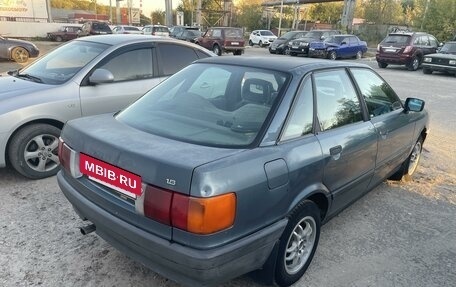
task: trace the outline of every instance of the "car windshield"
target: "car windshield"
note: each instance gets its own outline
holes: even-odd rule
[[[313,38],[320,38],[320,37],[322,33],[323,32],[312,31],[314,32],[310,32],[306,33],[304,37]]]
[[[325,40],[325,42],[330,43],[340,44],[344,38],[342,37],[331,36],[329,37]]]
[[[107,24],[103,23],[93,23],[93,29],[101,31],[111,31],[111,30]]]
[[[139,29],[135,27],[130,26],[126,26],[125,28],[124,26],[124,30],[129,31],[139,31]]]
[[[187,30],[188,34],[191,36],[199,37],[201,36],[201,32],[197,30]]]
[[[389,35],[381,42],[388,44],[392,44],[405,45],[409,42],[410,38],[410,36],[406,35]]]
[[[56,49],[33,63],[21,71],[17,76],[26,75],[32,76],[39,79],[39,81],[46,84],[58,85],[67,81],[75,75],[80,70],[96,57],[110,46],[106,44],[83,41],[73,41]]]
[[[261,31],[260,34],[264,36],[274,36],[274,34],[270,31]]]
[[[456,54],[456,42],[454,43],[448,43],[444,44],[444,45],[441,49],[440,51],[441,53]]]
[[[287,74],[268,70],[237,66],[196,63],[182,70],[159,85],[120,113],[115,117],[120,121],[137,129],[153,134],[174,139],[203,145],[234,148],[245,148],[255,141],[271,116],[273,108],[278,101],[279,96],[288,79]]]

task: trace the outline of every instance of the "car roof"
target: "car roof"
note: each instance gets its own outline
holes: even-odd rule
[[[370,67],[364,64],[344,62],[342,61],[330,61],[319,59],[298,59],[294,57],[269,57],[265,56],[251,57],[227,56],[219,57],[211,57],[197,60],[197,63],[225,64],[251,67],[256,68],[274,70],[284,72],[292,72],[299,67],[300,72],[303,68],[305,72],[323,68],[340,67]]]
[[[409,36],[418,35],[428,35],[428,33],[424,32],[403,32],[397,31],[399,32],[394,32],[387,34],[390,35],[405,35]]]
[[[202,47],[191,43],[187,43],[182,41],[171,38],[164,38],[164,37],[136,34],[110,34],[106,35],[94,35],[75,39],[75,41],[86,41],[106,44],[111,45],[127,44],[132,43],[155,42],[159,42],[178,43],[182,45],[187,45],[189,46],[202,48]]]

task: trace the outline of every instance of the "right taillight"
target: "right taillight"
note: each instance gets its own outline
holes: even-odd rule
[[[410,53],[412,51],[413,47],[411,46],[406,46],[403,52],[404,53]]]
[[[147,217],[162,223],[196,234],[211,234],[229,228],[234,224],[236,205],[236,198],[235,193],[229,193],[217,196],[205,198],[197,198],[152,186],[147,185],[145,190],[144,201],[144,215]]]

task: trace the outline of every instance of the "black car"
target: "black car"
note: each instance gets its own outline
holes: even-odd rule
[[[0,59],[4,59],[13,60],[18,63],[23,63],[27,62],[30,57],[38,57],[39,54],[39,50],[36,45],[30,42],[22,40],[5,38],[0,35]]]
[[[201,31],[197,30],[186,30],[186,29],[175,35],[176,40],[177,39],[178,39],[190,42],[195,43],[195,39],[196,39],[201,36]]]
[[[408,70],[414,71],[419,68],[423,61],[423,57],[428,54],[436,53],[439,45],[437,39],[432,35],[422,32],[395,32],[389,34],[377,47],[376,59],[379,67],[382,68],[386,68],[389,64],[404,65],[406,66]]]
[[[95,35],[112,34],[112,31],[108,24],[104,22],[96,21],[87,21],[82,26],[78,36],[80,37],[84,36]]]
[[[294,40],[290,42],[290,55],[293,56],[300,55],[298,54],[308,55],[309,51],[309,44],[312,42],[321,42],[323,41],[330,36],[335,35],[341,34],[340,31],[336,30],[313,30],[305,34],[303,38],[299,38]]]
[[[273,41],[273,42],[269,47],[269,52],[272,54],[289,54],[289,42],[295,39],[302,38],[307,33],[309,32],[305,31],[290,31],[285,34]]]
[[[424,74],[430,74],[434,71],[439,71],[456,74],[456,41],[452,41],[444,44],[444,46],[440,49],[438,53],[429,54],[424,57],[422,65]]]

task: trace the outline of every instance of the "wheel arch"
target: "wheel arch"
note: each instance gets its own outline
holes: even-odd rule
[[[13,60],[12,55],[12,51],[16,48],[22,48],[24,49],[30,54],[31,51],[27,47],[19,45],[15,46],[13,46],[8,48],[8,59]]]
[[[8,152],[11,141],[18,132],[18,131],[27,126],[29,126],[35,124],[48,124],[55,127],[59,128],[60,130],[63,128],[64,124],[63,122],[53,119],[45,118],[41,118],[43,119],[37,119],[24,123],[16,128],[9,136],[5,147],[4,154],[6,165],[9,166],[10,164],[8,154]]]
[[[322,184],[315,184],[305,189],[297,196],[294,199],[291,203],[287,211],[287,215],[288,214],[292,213],[295,208],[302,202],[306,200],[309,200],[316,204],[320,211],[320,218],[322,222],[323,222],[327,215],[330,207],[331,201],[331,195],[328,189]]]

